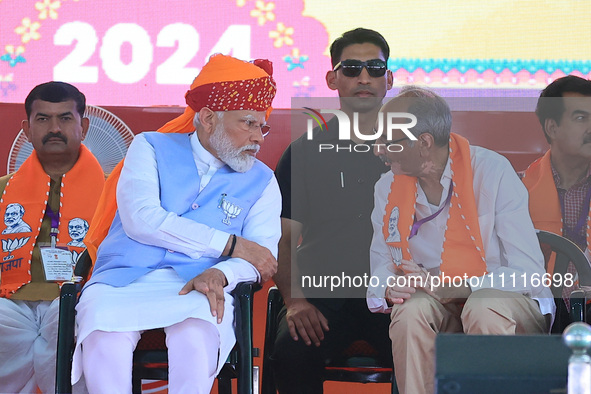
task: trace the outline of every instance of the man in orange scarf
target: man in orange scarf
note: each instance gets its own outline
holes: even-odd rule
[[[103,207],[115,208],[115,215],[108,217],[107,235],[100,243],[92,275],[83,290],[77,308],[78,339],[72,372],[74,382],[84,373],[89,393],[131,393],[132,355],[142,331],[155,328],[165,328],[169,362],[169,391],[173,393],[209,393],[214,380],[235,342],[232,290],[238,282],[266,279],[275,272],[277,244],[280,237],[280,192],[272,171],[255,157],[269,129],[266,122],[276,90],[271,62],[259,59],[252,63],[217,53],[205,64],[186,96],[189,107],[183,115],[164,126],[164,132],[144,132],[136,136],[128,151],[119,177],[111,185],[116,187],[116,206],[114,189],[106,189],[103,198],[108,204],[101,205],[101,214],[107,216]],[[101,234],[99,222],[93,222],[94,234]],[[263,259],[252,258],[259,253]]]
[[[392,169],[377,182],[375,189],[375,206],[371,216],[374,229],[370,260],[373,276],[380,280],[368,289],[368,306],[374,312],[389,313],[391,317],[390,332],[397,385],[402,393],[434,393],[434,354],[435,338],[438,332],[463,332],[473,334],[516,334],[547,332],[555,308],[550,290],[538,285],[544,273],[543,257],[528,213],[526,191],[508,161],[494,152],[478,147],[470,146],[467,140],[451,132],[451,114],[447,103],[433,92],[415,87],[409,87],[382,108],[382,113],[412,113],[418,120],[410,135],[394,129],[391,136],[379,138],[373,151]],[[387,149],[395,142],[403,149]]]
[[[56,352],[59,286],[55,279],[50,277],[50,271],[61,264],[72,267],[72,257],[84,250],[84,245],[71,246],[72,240],[68,230],[70,220],[91,220],[104,183],[104,174],[97,160],[81,143],[88,131],[89,120],[83,117],[85,109],[85,96],[72,85],[60,82],[49,82],[35,87],[24,101],[27,117],[21,125],[35,150],[15,173],[0,178],[0,210],[3,214],[5,227],[0,236],[2,247],[0,282],[0,393],[35,393],[38,386],[43,393],[53,393],[55,389],[55,356]],[[52,262],[50,257],[57,252],[63,257],[57,262]]]
[[[575,76],[567,76],[556,80],[543,90],[538,101],[536,112],[546,138],[551,147],[543,157],[532,163],[526,171],[523,180],[529,192],[529,209],[535,228],[552,232],[565,237],[572,241],[584,251],[588,249],[591,235],[589,214],[591,197],[591,81]],[[563,302],[558,303],[557,313],[558,327],[564,327],[570,323],[568,298],[574,287],[563,289]],[[576,270],[571,262],[568,268],[569,272],[574,274]],[[549,267],[550,273],[554,267]]]

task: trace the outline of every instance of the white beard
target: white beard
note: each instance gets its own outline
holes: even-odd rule
[[[210,142],[211,146],[216,152],[220,160],[222,161],[235,171],[243,173],[251,169],[255,162],[255,157],[243,152],[247,150],[254,150],[257,154],[261,146],[257,144],[252,144],[244,146],[240,148],[236,148],[226,133],[222,124],[219,124],[215,129],[211,137]]]

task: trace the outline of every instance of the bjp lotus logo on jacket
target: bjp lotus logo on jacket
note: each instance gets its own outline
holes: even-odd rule
[[[222,212],[227,216],[221,222],[229,226],[231,224],[230,219],[236,218],[242,210],[242,208],[232,203],[224,198],[228,195],[225,193],[223,193],[220,200],[218,204],[218,208],[222,209]]]

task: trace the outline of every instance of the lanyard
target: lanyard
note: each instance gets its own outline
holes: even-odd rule
[[[443,210],[450,202],[452,196],[453,188],[453,182],[450,182],[450,186],[449,190],[448,195],[444,204],[438,211],[431,215],[418,221],[416,219],[416,213],[414,219],[409,238],[410,239],[416,235],[417,235],[419,228],[425,223],[432,220],[440,214]]]
[[[48,203],[46,207],[46,215],[50,217],[51,221],[51,229],[50,233],[51,239],[51,247],[55,249],[56,243],[56,239],[59,229],[58,231],[59,223],[59,208],[57,212],[54,212],[51,208]]]
[[[564,233],[565,237],[571,240],[576,244],[583,249],[586,244],[586,236],[581,234],[584,226],[586,226],[589,211],[589,207],[591,203],[591,185],[587,185],[587,191],[583,205],[579,217],[578,221],[573,229],[568,229],[564,224]],[[562,215],[563,219],[565,215],[565,202],[564,193],[558,193],[560,201]]]

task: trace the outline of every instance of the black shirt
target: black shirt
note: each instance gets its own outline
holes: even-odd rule
[[[388,168],[373,153],[371,145],[356,145],[351,141],[338,139],[338,124],[335,118],[328,122],[328,131],[315,129],[311,140],[304,134],[290,145],[281,157],[275,172],[281,190],[283,202],[282,216],[303,224],[301,244],[296,251],[300,278],[295,278],[301,286],[301,276],[315,276],[317,286],[303,288],[306,297],[326,297],[365,298],[366,286],[356,286],[364,275],[370,276],[369,259],[369,250],[372,234],[370,215],[373,208],[374,184]],[[330,281],[326,284],[326,275],[342,278],[350,275],[352,283],[331,290]]]

